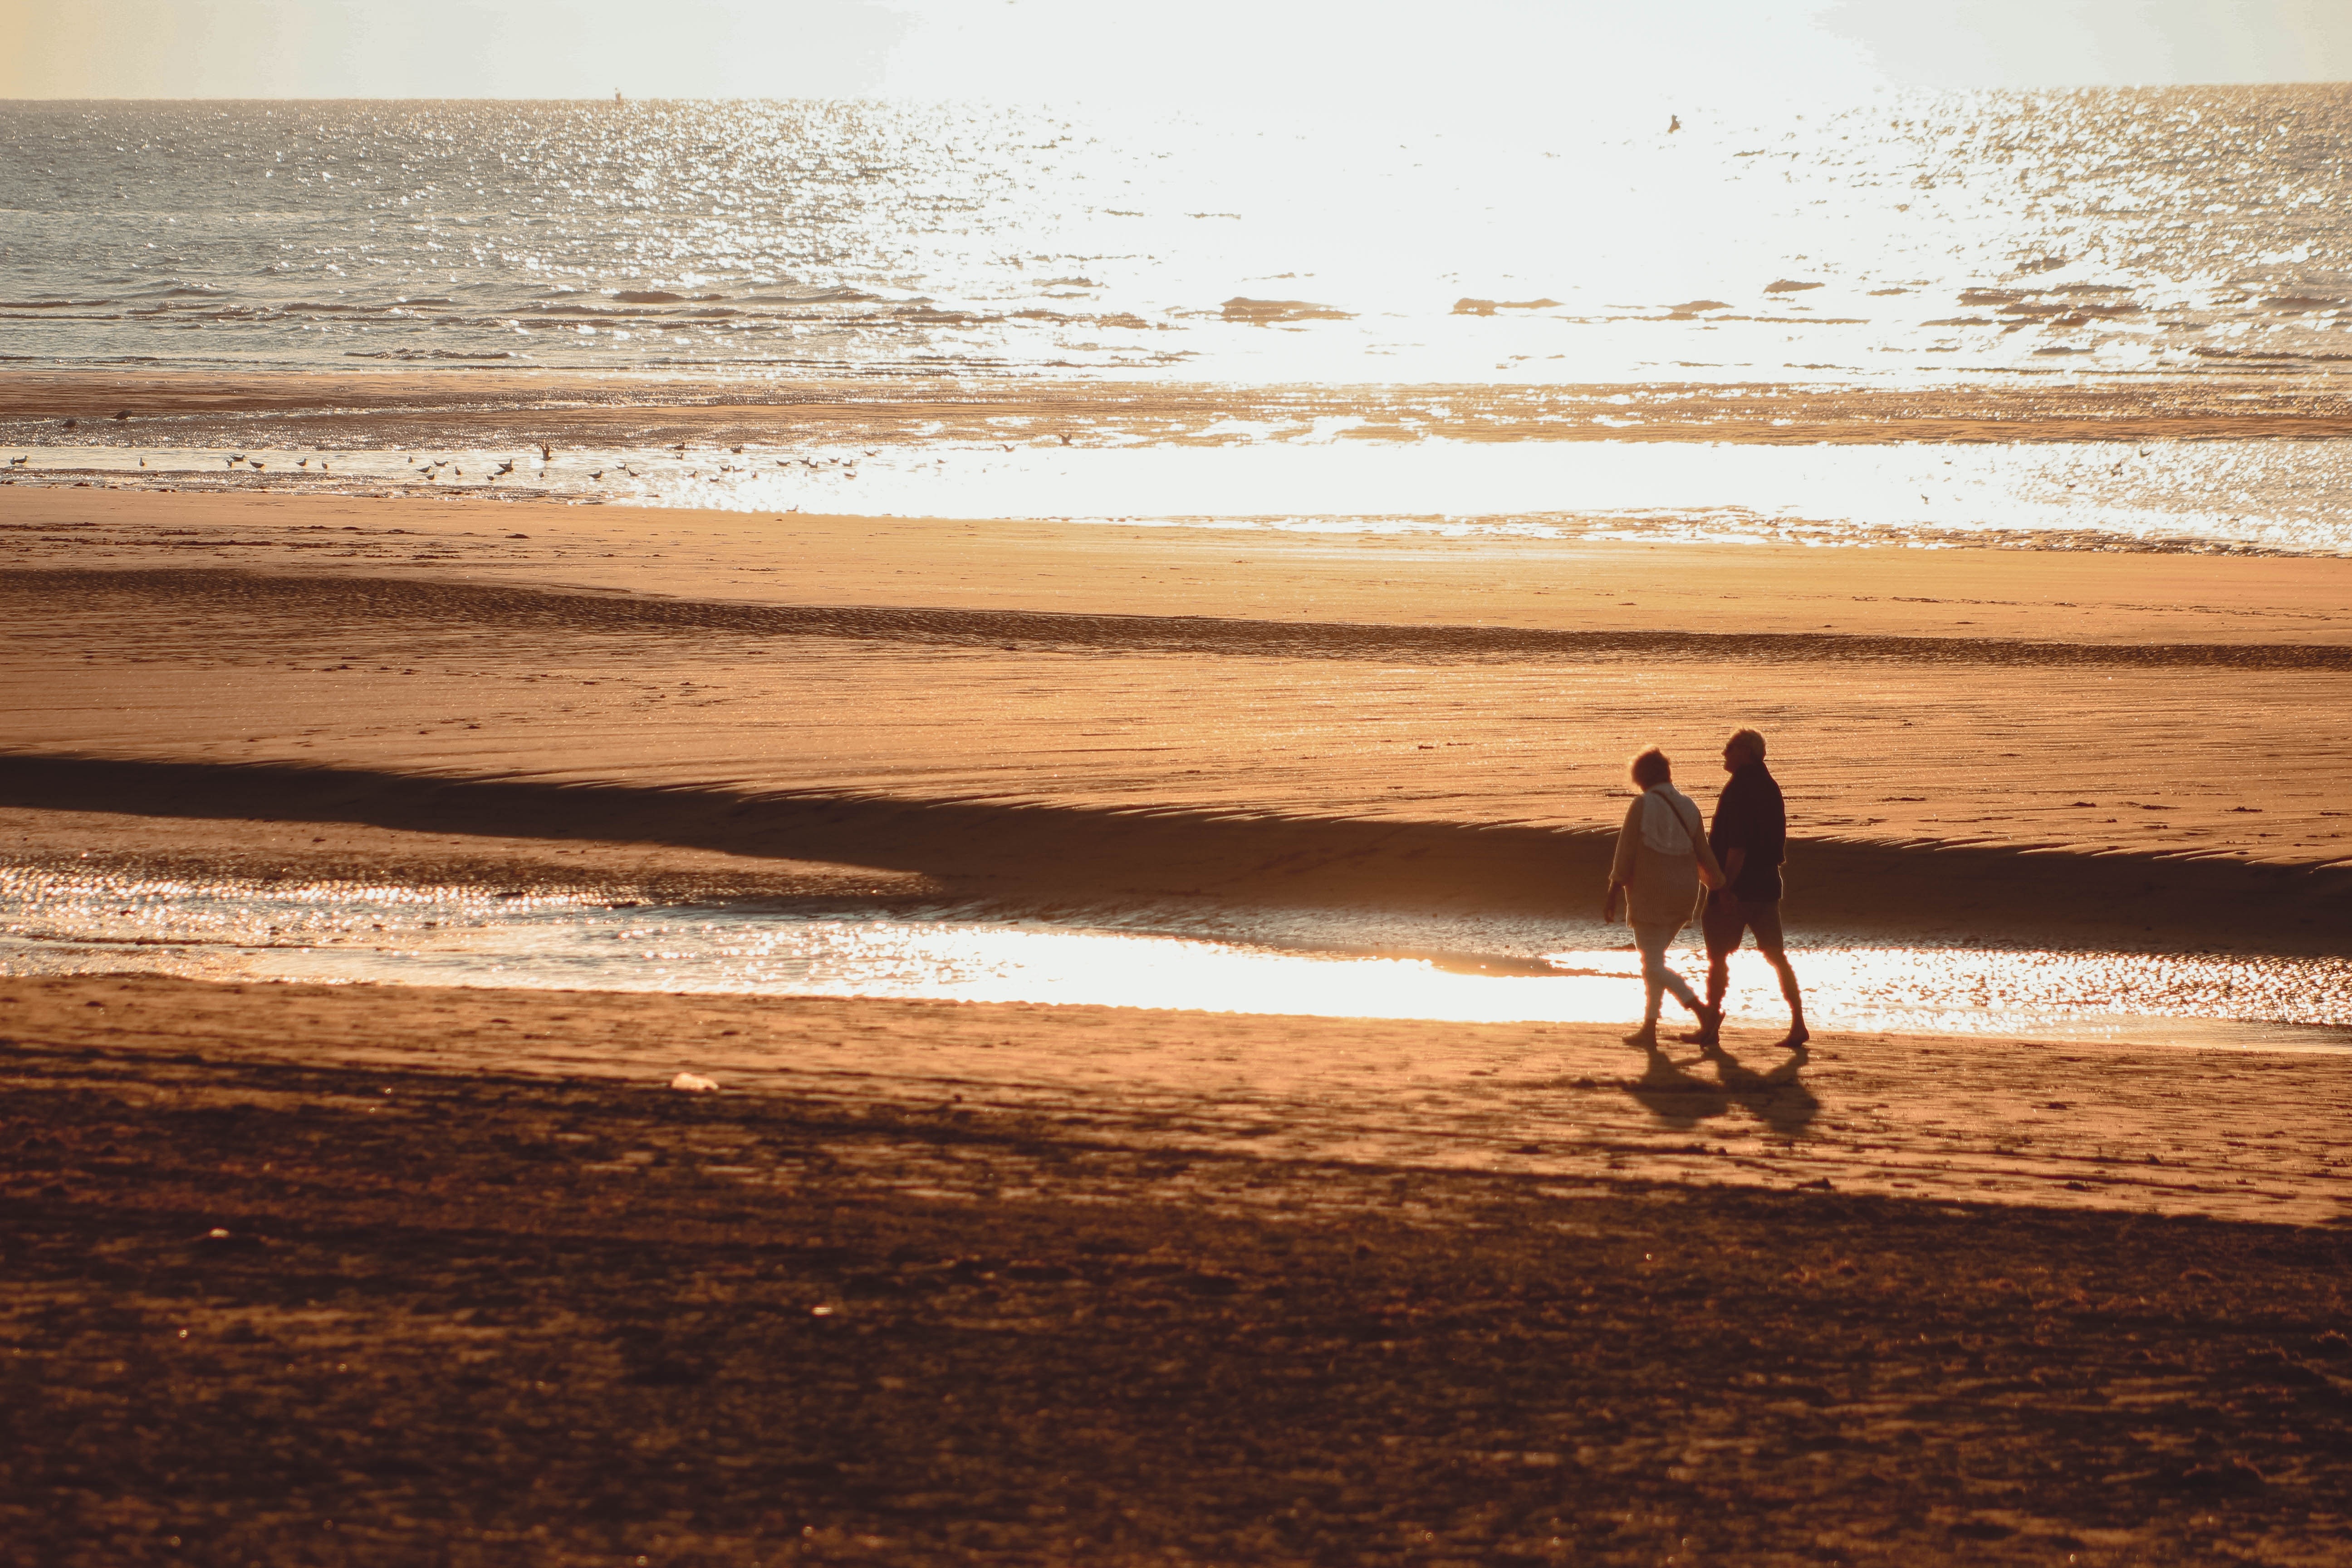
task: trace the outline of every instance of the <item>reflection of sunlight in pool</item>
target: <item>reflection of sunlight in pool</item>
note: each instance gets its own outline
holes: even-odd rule
[[[1419,928],[1409,943],[1382,930],[1379,950],[1340,916],[1270,915],[1255,940],[1062,925],[724,905],[615,905],[595,898],[362,886],[184,883],[19,869],[0,871],[0,973],[140,972],[194,977],[1011,1001],[1468,1022],[1630,1022],[1641,1006],[1636,957],[1603,927]],[[1832,1027],[2121,1037],[2209,1045],[2352,1046],[2352,961],[1867,945],[1817,938],[1794,951],[1815,1024]],[[1768,970],[1751,952],[1733,963],[1734,1022],[1775,1028],[1786,1016]],[[1675,961],[1696,980],[1704,957],[1685,946]]]

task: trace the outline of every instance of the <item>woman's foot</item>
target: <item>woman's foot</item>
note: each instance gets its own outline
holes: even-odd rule
[[[1779,1043],[1779,1048],[1794,1052],[1802,1055],[1807,1053],[1807,1044],[1811,1037],[1809,1030],[1802,1022],[1793,1024],[1788,1035]]]
[[[1623,1043],[1630,1047],[1654,1050],[1658,1047],[1658,1041],[1654,1026],[1645,1026],[1623,1037]]]
[[[1698,1023],[1698,1027],[1679,1037],[1684,1043],[1698,1045],[1711,1048],[1717,1045],[1724,1015],[1721,1006],[1701,1004],[1692,1009]]]

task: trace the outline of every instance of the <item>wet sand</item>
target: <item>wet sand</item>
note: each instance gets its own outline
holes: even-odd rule
[[[261,377],[216,373],[18,372],[0,390],[0,441],[129,440],[196,446],[224,440],[325,447],[547,442],[573,445],[940,440],[1220,443],[1240,438],[1228,422],[1303,430],[1321,417],[1353,420],[1348,439],[1731,441],[1759,444],[2315,438],[2352,436],[2352,401],[2323,377],[2108,378],[2011,373],[1972,385],[1898,389],[1843,385],[1643,383],[1624,385],[1240,386],[1149,379],[982,380],[881,377],[699,380],[617,373],[457,370]]]
[[[42,1563],[738,1561],[1542,1561],[2326,1563],[2340,1551],[2352,1391],[2342,1227],[2211,1222],[2203,1214],[2310,1216],[2343,1174],[2276,1163],[2319,1108],[2341,1102],[2344,1058],[2271,1058],[2218,1072],[2210,1055],[2069,1051],[2063,1058],[1894,1039],[1827,1039],[1802,1084],[1767,1070],[1746,1098],[1785,1107],[1727,1152],[1712,1147],[1706,1091],[1663,1083],[1591,1030],[1454,1029],[1092,1010],[197,984],[152,981],[0,982],[11,1071],[0,1088],[0,1241],[10,1261],[4,1526],[13,1552]],[[1221,1066],[1107,1094],[1083,1080],[1191,1054]],[[1364,1059],[1416,1095],[1409,1122],[1396,1098],[1297,1065]],[[662,1088],[679,1065],[718,1077],[715,1094]],[[2162,1145],[2158,1165],[2099,1146],[2107,1136]]]
[[[2352,752],[2335,720],[2352,689],[2352,561],[1396,541],[1045,523],[976,524],[455,502],[393,502],[16,489],[0,496],[12,569],[0,576],[10,807],[175,816],[174,853],[237,846],[249,816],[419,829],[437,812],[506,835],[530,812],[559,836],[850,865],[939,879],[1031,907],[1171,895],[1582,911],[1622,804],[1622,758],[1660,741],[1704,794],[1719,736],[1736,721],[1764,729],[1794,813],[1791,919],[1846,928],[2304,953],[2334,952],[2352,891],[2352,810],[2340,787]]]

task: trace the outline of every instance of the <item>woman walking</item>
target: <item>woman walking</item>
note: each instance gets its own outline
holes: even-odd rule
[[[1654,1048],[1664,993],[1669,992],[1696,1017],[1704,1033],[1719,1026],[1720,1010],[1702,1002],[1687,983],[1665,963],[1666,946],[1692,918],[1702,883],[1710,889],[1723,885],[1722,871],[1703,831],[1699,808],[1672,784],[1670,760],[1654,745],[1631,759],[1628,775],[1639,796],[1629,808],[1619,837],[1603,907],[1603,920],[1614,922],[1622,901],[1640,953],[1647,1002],[1642,1028],[1626,1037],[1626,1044]]]

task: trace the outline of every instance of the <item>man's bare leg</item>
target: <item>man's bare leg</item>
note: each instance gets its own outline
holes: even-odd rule
[[[1767,946],[1759,935],[1758,949],[1778,975],[1782,994],[1790,1008],[1791,1022],[1789,1033],[1780,1043],[1780,1049],[1802,1050],[1811,1037],[1804,1019],[1801,991],[1797,978],[1782,947],[1777,941]]]
[[[1730,950],[1717,948],[1711,941],[1708,944],[1708,961],[1705,1007],[1698,1014],[1698,1026],[1680,1037],[1684,1043],[1713,1047],[1718,1044],[1720,1028],[1724,1019],[1723,1003],[1727,992],[1727,964]]]

